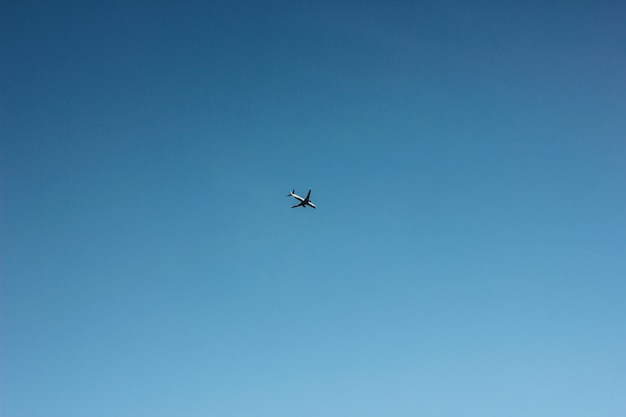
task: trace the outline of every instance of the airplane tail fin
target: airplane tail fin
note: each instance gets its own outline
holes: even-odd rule
[[[287,195],[287,197],[289,197],[293,195],[294,193],[295,195],[295,189],[292,189],[290,193],[290,194]]]

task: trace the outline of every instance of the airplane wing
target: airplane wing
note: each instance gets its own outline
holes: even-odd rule
[[[308,200],[310,196],[311,192],[311,190],[310,188],[305,199]]]
[[[303,204],[305,203],[301,202],[300,203],[293,206],[290,208],[302,207],[305,205]]]

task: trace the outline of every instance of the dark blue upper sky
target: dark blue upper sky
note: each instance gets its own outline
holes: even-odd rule
[[[0,107],[2,416],[339,416],[624,416],[626,381],[626,6],[618,1],[492,2],[439,1],[435,2],[165,2],[15,2],[1,5]],[[304,194],[309,187],[318,209],[289,209],[294,202],[284,197],[292,187]]]

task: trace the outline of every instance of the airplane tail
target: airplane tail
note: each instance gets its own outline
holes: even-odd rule
[[[295,189],[292,189],[290,193],[290,194],[287,195],[287,197],[292,196],[294,193],[295,195]]]

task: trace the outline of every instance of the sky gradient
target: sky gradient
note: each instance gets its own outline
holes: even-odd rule
[[[617,1],[491,2],[440,1],[426,2],[323,1],[311,2],[36,2],[0,5],[1,346],[1,414],[6,417],[211,416],[255,417],[328,416],[623,417],[626,413],[626,70],[626,5]],[[290,188],[303,195],[310,187],[317,209],[291,209]]]

